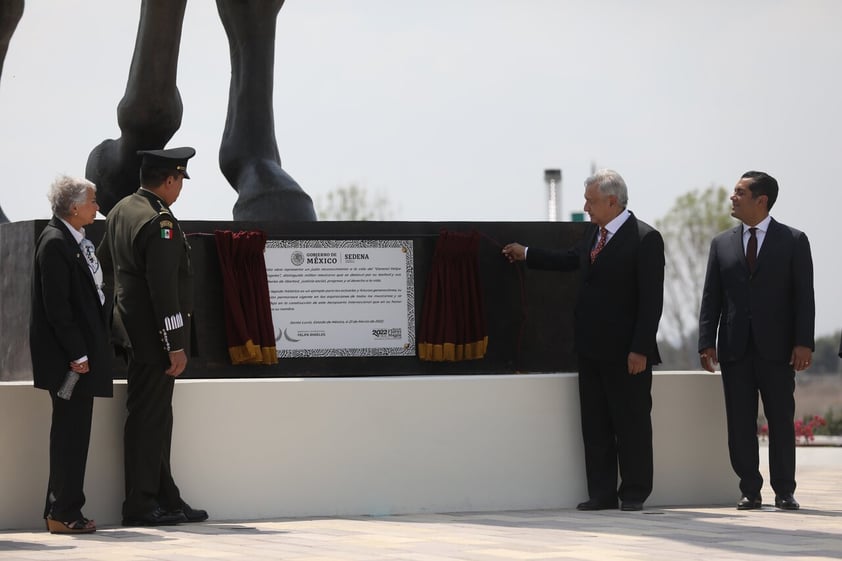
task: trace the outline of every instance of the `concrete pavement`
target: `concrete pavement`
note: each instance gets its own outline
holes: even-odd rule
[[[109,527],[87,536],[62,536],[41,532],[0,531],[0,559],[20,561],[75,560],[129,561],[272,560],[301,561],[436,561],[573,560],[677,560],[842,559],[842,447],[798,447],[798,488],[796,495],[803,508],[797,512],[784,512],[773,509],[774,494],[764,487],[764,509],[739,512],[733,507],[656,508],[637,512],[604,511],[592,513],[564,510],[409,515],[403,516],[220,521],[156,529]],[[740,497],[735,487],[734,502]]]

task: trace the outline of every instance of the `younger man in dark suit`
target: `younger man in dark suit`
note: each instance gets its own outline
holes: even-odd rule
[[[627,188],[620,174],[610,170],[600,170],[585,181],[585,209],[593,224],[577,247],[565,250],[528,248],[516,243],[509,244],[501,250],[510,262],[525,260],[530,268],[580,271],[581,279],[575,311],[575,344],[579,359],[579,391],[589,500],[577,505],[579,510],[616,509],[619,497],[623,511],[641,510],[653,487],[653,460],[651,414],[652,365],[660,362],[656,336],[663,306],[664,244],[660,233],[627,211]],[[617,486],[618,462],[621,484]]]
[[[732,197],[732,215],[743,223],[714,237],[711,244],[700,313],[699,348],[701,366],[712,373],[717,362],[721,363],[728,429],[729,452],[733,469],[740,479],[741,498],[737,505],[740,511],[762,507],[761,490],[764,480],[760,474],[757,432],[758,392],[762,398],[768,424],[771,485],[776,495],[775,507],[787,510],[797,510],[799,505],[795,498],[794,374],[809,367],[814,346],[814,315],[813,267],[809,242],[804,233],[775,221],[769,214],[778,194],[778,182],[764,172],[748,171],[737,182]]]

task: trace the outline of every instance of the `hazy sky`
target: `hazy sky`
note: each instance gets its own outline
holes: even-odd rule
[[[390,0],[287,0],[278,20],[275,92],[276,132],[284,167],[314,198],[352,182],[390,199],[398,220],[534,221],[546,219],[543,170],[549,167],[563,169],[563,216],[581,208],[583,187],[591,162],[620,171],[630,187],[630,209],[649,223],[663,216],[681,193],[715,184],[731,188],[743,171],[762,168],[778,178],[782,190],[773,217],[805,231],[812,241],[816,274],[818,335],[842,328],[842,299],[837,288],[842,270],[837,221],[842,197],[836,178],[842,175],[839,134],[841,118],[842,2],[834,0],[593,1],[541,0],[430,0],[421,3]],[[11,221],[49,217],[46,188],[58,173],[83,174],[88,152],[105,138],[117,138],[116,106],[123,94],[136,33],[140,0],[30,0],[10,46],[0,85],[0,204]],[[217,152],[225,118],[230,70],[227,42],[213,1],[191,0],[187,6],[179,66],[179,86],[184,104],[184,123],[169,145],[193,145],[199,152],[190,163],[191,178],[173,211],[182,219],[230,219],[235,196],[217,168]]]

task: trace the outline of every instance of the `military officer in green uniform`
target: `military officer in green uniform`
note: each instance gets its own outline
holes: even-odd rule
[[[125,483],[126,495],[122,510],[123,526],[155,526],[207,520],[207,511],[191,508],[182,498],[171,474],[170,455],[173,418],[171,405],[175,378],[185,370],[189,354],[191,313],[193,308],[192,277],[188,243],[169,207],[179,197],[184,179],[189,179],[186,163],[195,153],[194,148],[184,147],[164,150],[138,151],[142,158],[139,190],[118,202],[107,215],[106,232],[97,254],[103,267],[107,284],[111,284],[114,292],[112,338],[116,346],[123,350],[128,362],[127,383],[127,417],[124,436]]]

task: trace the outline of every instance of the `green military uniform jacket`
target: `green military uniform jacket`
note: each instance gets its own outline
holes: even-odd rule
[[[168,351],[184,350],[189,356],[190,320],[193,309],[192,270],[189,257],[189,246],[177,221],[163,200],[150,191],[141,189],[116,204],[107,216],[105,236],[96,254],[103,268],[105,284],[114,290],[114,305],[112,317],[112,340],[116,345],[131,350],[134,360],[139,362],[169,364]]]

